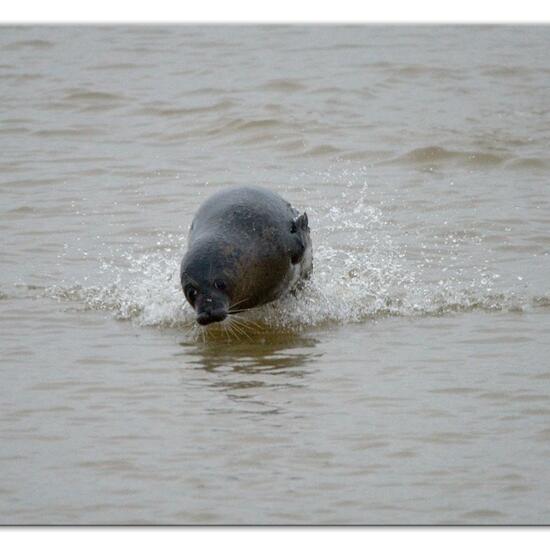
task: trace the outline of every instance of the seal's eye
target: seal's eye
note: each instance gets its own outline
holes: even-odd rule
[[[217,279],[219,280],[214,281],[214,287],[219,290],[225,290],[226,286],[225,282],[223,280]]]
[[[192,302],[196,297],[198,293],[197,289],[193,286],[192,285],[188,285],[185,290],[186,295],[189,301]]]

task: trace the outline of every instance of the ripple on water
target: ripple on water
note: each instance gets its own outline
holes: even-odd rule
[[[427,146],[413,149],[393,159],[383,162],[387,164],[408,164],[420,166],[423,165],[431,165],[438,166],[453,163],[469,167],[477,166],[484,167],[496,166],[501,164],[508,160],[507,156],[480,151],[459,151],[451,150],[438,146]]]
[[[26,40],[16,41],[8,44],[4,46],[4,49],[9,50],[36,49],[34,50],[46,50],[54,47],[54,42],[46,40],[36,39],[34,40]]]
[[[273,79],[266,82],[262,87],[264,90],[271,91],[291,93],[300,91],[306,88],[304,84],[298,80],[294,79]]]

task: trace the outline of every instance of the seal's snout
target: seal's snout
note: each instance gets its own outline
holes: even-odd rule
[[[214,310],[209,310],[201,311],[197,316],[197,322],[202,325],[207,325],[216,322],[220,322],[224,320],[227,316],[227,312],[222,309],[216,309]]]

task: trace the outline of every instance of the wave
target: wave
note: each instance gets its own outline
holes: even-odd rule
[[[270,80],[263,84],[262,89],[270,91],[283,92],[289,93],[303,90],[307,87],[303,83],[298,80],[294,79],[286,78],[276,79]]]
[[[107,92],[83,89],[81,90],[73,90],[69,91],[64,98],[64,101],[75,102],[104,102],[123,101],[127,99],[124,95]]]
[[[267,330],[286,330],[297,332],[334,323],[353,323],[391,316],[436,316],[469,311],[522,311],[535,307],[550,307],[550,296],[529,297],[511,290],[498,292],[481,277],[461,280],[450,277],[446,280],[431,281],[421,269],[412,265],[405,251],[395,244],[388,224],[380,209],[367,203],[366,196],[363,191],[358,199],[342,193],[341,201],[326,207],[309,208],[314,244],[314,273],[302,291],[243,314],[243,320]],[[112,259],[103,259],[96,279],[105,281],[95,286],[85,286],[79,283],[48,287],[43,294],[61,301],[77,302],[82,308],[109,312],[117,319],[130,320],[140,326],[183,327],[194,325],[194,313],[185,301],[179,283],[179,266],[187,238],[183,235],[162,234],[154,250],[146,252],[135,251],[122,256],[112,250]]]
[[[33,40],[26,40],[18,41],[8,44],[3,47],[7,50],[13,50],[26,48],[43,49],[48,49],[54,47],[54,43],[50,41],[38,39]]]
[[[503,156],[481,151],[457,151],[449,150],[439,146],[428,146],[426,147],[416,148],[404,154],[385,162],[389,164],[397,163],[401,163],[417,165],[434,164],[436,165],[452,161],[469,166],[492,166],[504,163],[509,158]]]

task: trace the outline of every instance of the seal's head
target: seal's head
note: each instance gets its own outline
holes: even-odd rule
[[[222,321],[230,314],[234,314],[269,303],[295,287],[301,279],[305,279],[311,271],[311,243],[306,213],[301,215],[279,196],[261,189],[251,188],[238,188],[213,195],[199,208],[191,224],[188,242],[188,249],[181,263],[181,283],[187,300],[196,312],[198,324],[205,325]]]
[[[197,314],[196,320],[199,324],[204,325],[222,321],[230,314],[233,295],[235,290],[232,273],[228,268],[231,264],[228,260],[228,251],[218,242],[195,242],[183,259],[181,266],[181,283],[186,298]]]

